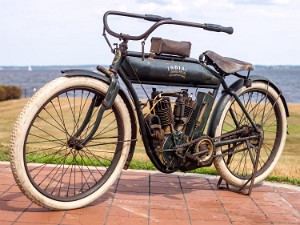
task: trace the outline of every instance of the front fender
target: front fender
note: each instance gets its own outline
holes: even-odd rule
[[[124,169],[128,169],[128,168],[133,156],[136,143],[137,135],[137,126],[134,109],[131,103],[131,102],[125,92],[120,88],[118,94],[119,94],[126,105],[129,112],[131,123],[131,140],[134,140],[132,141],[131,142],[130,151],[125,164]],[[81,76],[88,77],[102,81],[106,83],[106,84],[110,84],[110,78],[104,74],[102,73],[92,71],[88,70],[76,69],[72,69],[70,70],[65,70],[61,71],[66,77],[70,77]]]
[[[72,69],[68,70],[64,70],[60,72],[66,76],[66,77],[83,76],[88,77],[95,78],[99,80],[103,81],[108,84],[110,83],[110,79],[108,77],[101,73],[88,70],[78,69]]]
[[[224,92],[215,107],[211,115],[211,117],[208,126],[208,135],[213,138],[217,127],[219,123],[220,118],[225,107],[228,101],[230,100],[231,96],[230,94]],[[253,81],[260,81],[270,85],[271,86],[278,92],[285,108],[286,114],[288,118],[289,116],[289,112],[288,108],[287,103],[284,96],[283,96],[281,91],[276,85],[266,78],[267,77],[256,75],[255,75],[248,77]],[[233,83],[229,88],[235,92],[239,89],[244,86],[244,81],[243,79],[239,79]]]

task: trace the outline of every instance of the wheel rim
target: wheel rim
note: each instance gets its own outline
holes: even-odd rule
[[[261,90],[252,90],[242,93],[239,97],[240,99],[257,126],[261,131],[261,140],[262,144],[259,148],[259,140],[256,140],[241,142],[235,145],[222,146],[221,150],[224,154],[223,159],[229,171],[237,178],[246,180],[250,178],[253,173],[253,170],[257,153],[260,148],[260,157],[259,158],[256,176],[260,176],[270,165],[273,161],[277,153],[280,143],[282,130],[280,113],[277,102],[278,99],[274,99],[274,97],[267,94]],[[222,127],[222,134],[235,130],[238,127],[246,126],[251,127],[250,123],[238,105],[236,101],[234,101],[227,112]]]
[[[70,139],[79,128],[83,121],[94,96],[104,96],[100,92],[91,88],[81,87],[72,88],[59,92],[48,100],[35,115],[27,132],[24,145],[24,161],[26,171],[31,182],[39,192],[52,199],[60,201],[72,201],[81,199],[91,194],[102,186],[108,179],[113,172],[118,163],[122,150],[124,139],[124,128],[117,108],[114,106],[110,109],[105,111],[98,129],[90,141],[81,150],[76,150],[75,146],[69,144]],[[100,107],[96,107],[93,112],[91,119],[76,141],[81,141],[88,135],[94,124]]]

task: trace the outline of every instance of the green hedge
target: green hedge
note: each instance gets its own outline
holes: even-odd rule
[[[0,85],[0,101],[2,101],[14,99],[19,99],[21,96],[22,92],[21,88],[20,88],[16,86],[6,86],[2,85],[1,87]]]

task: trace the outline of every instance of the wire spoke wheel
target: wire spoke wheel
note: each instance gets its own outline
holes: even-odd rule
[[[61,90],[57,90],[51,84],[42,89],[26,108],[24,112],[28,115],[33,112],[27,126],[22,127],[17,124],[14,133],[14,145],[11,151],[14,174],[18,184],[29,198],[42,206],[55,209],[76,208],[83,206],[105,193],[115,180],[122,170],[128,154],[128,148],[130,141],[125,127],[130,125],[128,113],[122,100],[118,96],[114,105],[103,113],[100,124],[92,137],[86,144],[81,144],[89,135],[94,127],[101,107],[101,102],[104,98],[107,85],[90,78],[60,78],[52,82]],[[22,149],[17,149],[16,144],[23,141]],[[47,93],[55,92],[49,98],[43,97]],[[19,120],[27,120],[23,112]],[[16,159],[22,158],[23,163]],[[90,85],[85,85],[87,79]],[[75,204],[67,205],[70,201]],[[59,205],[64,201],[66,205]],[[41,105],[37,110],[36,105]],[[16,133],[21,133],[20,137]],[[25,179],[25,184],[21,179]]]
[[[215,136],[219,136],[243,128],[247,131],[231,138],[240,138],[250,136],[257,136],[257,138],[223,146],[217,149],[218,154],[223,154],[214,162],[217,169],[227,182],[235,186],[240,186],[252,176],[258,152],[259,154],[256,177],[258,177],[255,182],[261,181],[269,174],[276,164],[283,149],[286,136],[286,118],[284,108],[280,96],[271,86],[260,82],[253,83],[252,87],[239,90],[238,96],[243,105],[259,130],[257,133],[237,102],[233,98],[228,103],[222,115],[219,123],[220,127]]]
[[[92,101],[94,97],[104,95],[88,88],[72,88],[57,94],[47,101],[41,109],[36,115],[27,134],[26,142],[24,147],[25,167],[32,182],[40,191],[52,198],[62,200],[69,200],[84,197],[97,188],[109,177],[109,169],[113,170],[120,156],[122,144],[124,140],[123,128],[119,118],[118,113],[114,108],[105,111],[100,125],[97,132],[86,146],[78,150],[74,147],[77,145],[71,145],[70,141],[83,123],[85,118],[88,113],[89,105],[94,104],[92,115],[85,128],[76,139],[77,143],[85,139],[94,126],[100,106],[97,106]]]

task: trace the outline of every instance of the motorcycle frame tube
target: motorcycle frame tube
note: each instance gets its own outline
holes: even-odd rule
[[[150,146],[150,143],[147,136],[147,129],[146,125],[144,121],[144,117],[142,113],[142,110],[139,97],[135,91],[133,86],[129,79],[127,79],[126,75],[123,69],[119,68],[118,73],[122,79],[128,90],[133,100],[134,105],[135,105],[137,115],[140,127],[140,130],[142,138],[146,152],[147,155],[156,168],[160,171],[164,173],[168,173],[168,171],[164,165],[161,162],[156,155],[154,155],[152,150]]]
[[[207,134],[211,137],[218,139],[218,137],[214,137],[221,115],[227,103],[230,99],[233,96],[238,103],[241,108],[246,111],[246,115],[248,119],[249,116],[252,121],[252,123],[254,123],[249,114],[245,108],[240,101],[239,98],[236,93],[238,90],[244,86],[244,79],[239,79],[232,84],[228,87],[226,84],[224,78],[222,82],[223,87],[225,83],[224,91],[217,103],[214,110],[212,112],[208,126]],[[286,101],[280,90],[279,90],[277,86],[266,78],[262,76],[254,75],[253,75],[248,78],[252,81],[259,81],[263,82],[267,85],[269,85],[273,87],[278,93],[282,101],[285,108],[287,117],[289,117],[289,112]],[[223,141],[218,141],[214,143],[217,146],[221,146],[229,144],[229,143]],[[232,141],[236,141],[234,140],[229,140]]]

